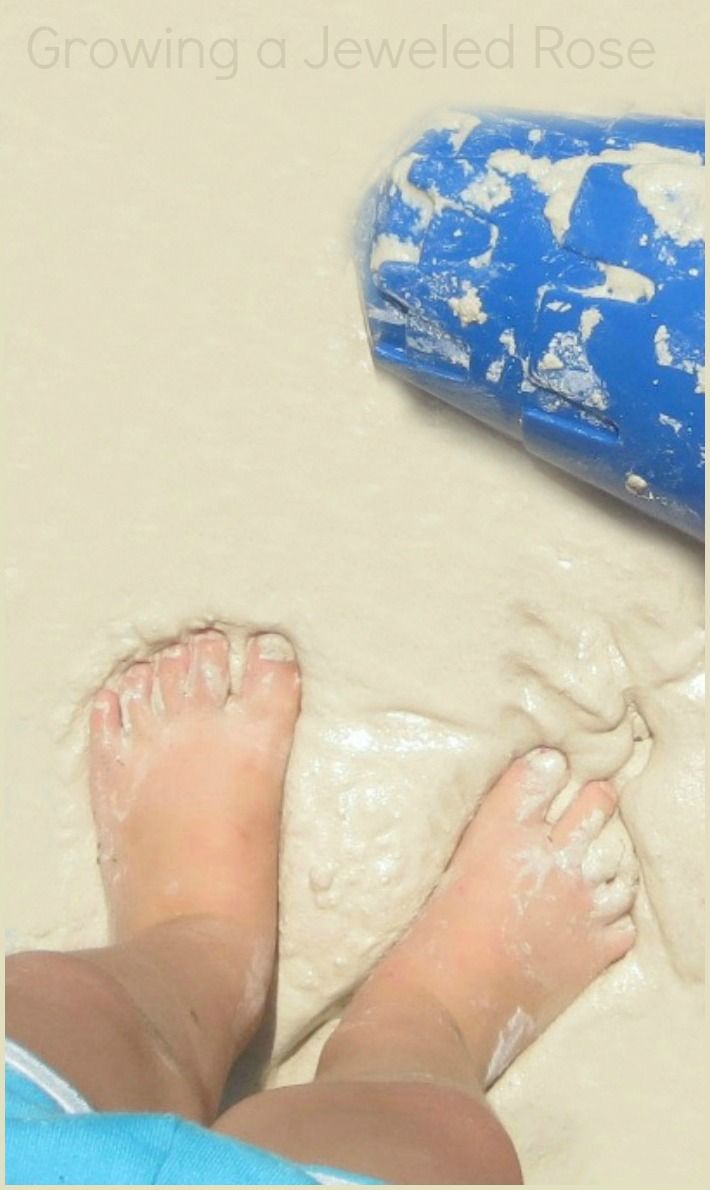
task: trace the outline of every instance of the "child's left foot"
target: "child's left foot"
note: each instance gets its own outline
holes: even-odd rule
[[[272,635],[256,636],[248,642],[242,690],[236,695],[230,688],[229,643],[221,631],[201,631],[124,671],[115,690],[104,688],[95,697],[91,718],[91,793],[99,843],[99,860],[117,940],[122,941],[148,927],[186,915],[237,919],[245,943],[274,945],[276,923],[279,824],[284,778],[300,701],[300,674],[288,642]]]

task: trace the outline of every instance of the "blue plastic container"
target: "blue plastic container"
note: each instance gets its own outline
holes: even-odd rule
[[[704,536],[704,241],[701,221],[705,125],[696,120],[633,116],[609,120],[504,111],[458,114],[425,132],[386,174],[367,206],[362,286],[375,361],[418,387],[517,439],[533,454],[695,537]]]

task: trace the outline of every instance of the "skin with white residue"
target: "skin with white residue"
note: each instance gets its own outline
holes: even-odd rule
[[[485,1077],[486,1086],[493,1084],[505,1071],[513,1059],[523,1046],[526,1037],[535,1034],[535,1023],[521,1008],[516,1008],[514,1014],[501,1031]]]

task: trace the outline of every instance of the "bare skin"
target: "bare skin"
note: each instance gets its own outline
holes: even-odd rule
[[[100,689],[93,703],[90,726],[90,782],[101,869],[116,946],[71,954],[29,953],[13,956],[7,964],[8,1035],[27,1046],[61,1072],[100,1110],[173,1111],[203,1123],[212,1123],[230,1066],[258,1027],[272,974],[276,939],[278,842],[284,777],[300,703],[300,675],[290,647],[281,637],[257,636],[248,643],[241,691],[231,690],[228,641],[221,632],[207,630],[128,668],[113,688]]]
[[[269,1092],[238,1104],[216,1124],[217,1129],[261,1145],[274,1144],[294,1159],[312,1162],[315,1153],[344,1167],[405,1184],[511,1184],[522,1180],[513,1145],[485,1104],[482,1092],[600,973],[630,950],[636,935],[629,914],[637,889],[618,878],[594,883],[581,870],[588,848],[617,807],[617,796],[609,783],[593,782],[584,787],[553,828],[544,817],[569,775],[562,755],[543,749],[515,762],[488,794],[462,839],[441,885],[400,943],[382,961],[352,1001],[323,1052],[314,1085]],[[386,1088],[389,1113],[382,1102]]]
[[[241,692],[230,689],[227,640],[215,631],[194,634],[184,643],[128,668],[116,688],[97,694],[91,720],[91,785],[102,872],[117,945],[68,955],[35,953],[15,956],[8,962],[8,1033],[57,1069],[100,1110],[170,1110],[307,1164],[327,1164],[404,1184],[510,1184],[522,1180],[512,1144],[482,1098],[484,1089],[592,980],[633,946],[634,930],[629,915],[636,889],[620,880],[593,882],[581,869],[589,846],[616,808],[616,794],[606,782],[585,785],[554,827],[545,818],[567,775],[565,758],[544,748],[515,762],[488,794],[464,835],[440,887],[409,930],[357,993],[323,1053],[314,1084],[257,1094],[215,1119],[227,1072],[260,1023],[275,951],[278,842],[283,781],[299,705],[300,685],[295,660],[273,660],[273,639],[250,641]]]
[[[604,969],[627,953],[636,935],[629,914],[637,889],[621,879],[597,884],[585,878],[581,867],[589,847],[616,809],[618,797],[610,783],[592,782],[583,789],[557,824],[549,827],[544,816],[568,777],[566,762],[559,752],[541,749],[514,763],[490,792],[463,837],[443,883],[401,943],[383,961],[353,1003],[344,1023],[348,1033],[359,1028],[391,998],[408,1003],[430,997],[461,1037],[479,1085],[488,1086]],[[470,1069],[464,1063],[462,1084],[470,1086]],[[323,1073],[329,1069],[332,1057],[327,1051],[322,1062]],[[336,1033],[329,1049],[338,1050],[341,1042]],[[455,1081],[452,1067],[447,1067],[450,1081]]]
[[[133,664],[119,680],[117,691],[103,690],[94,701],[91,723],[91,789],[101,868],[116,937],[127,940],[147,928],[184,915],[207,915],[238,920],[242,942],[272,956],[275,944],[277,855],[283,782],[300,700],[300,680],[295,660],[272,660],[280,642],[271,636],[256,637],[248,646],[243,686],[238,697],[230,691],[229,646],[223,633],[208,630],[159,653],[155,661]]]

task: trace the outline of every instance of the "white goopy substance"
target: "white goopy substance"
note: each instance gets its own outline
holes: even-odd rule
[[[370,257],[370,267],[374,272],[385,262],[419,262],[421,249],[410,240],[404,240],[394,235],[385,233],[379,236],[375,242]]]
[[[590,307],[582,312],[580,323],[580,331],[582,340],[586,342],[591,336],[594,330],[603,320],[603,316],[597,307]]]
[[[702,394],[705,390],[704,365],[684,355],[684,343],[674,344],[670,329],[664,324],[660,324],[657,329],[654,336],[654,345],[656,358],[659,365],[688,373],[696,377],[696,387],[695,391]]]
[[[525,173],[548,198],[545,212],[556,238],[561,241],[569,228],[571,211],[585,176],[591,166],[600,163],[628,165],[623,175],[625,180],[637,193],[640,202],[648,210],[658,231],[668,235],[681,246],[703,239],[704,185],[703,165],[700,155],[640,142],[630,149],[606,149],[597,155],[582,154],[553,162],[545,157],[534,158],[515,149],[497,150],[490,155],[488,173],[512,176]]]
[[[535,1022],[522,1009],[517,1008],[511,1019],[501,1032],[486,1074],[486,1086],[492,1085],[501,1075],[510,1064],[511,1060],[522,1048],[527,1038],[533,1036],[535,1032]]]
[[[604,275],[604,281],[597,285],[589,287],[581,292],[586,296],[593,297],[601,297],[612,300],[633,303],[650,300],[654,296],[655,288],[653,281],[637,271],[626,267],[599,262],[599,267]]]
[[[326,1018],[426,900],[479,797],[512,755],[544,743],[569,753],[574,780],[621,773],[623,818],[640,861],[639,941],[630,958],[599,981],[497,1081],[490,1097],[515,1139],[529,1184],[610,1184],[622,1173],[674,1185],[693,1178],[705,1130],[700,1068],[702,817],[701,570],[696,546],[544,469],[510,443],[372,371],[349,244],[355,206],[377,169],[395,158],[399,138],[426,109],[467,102],[510,103],[510,71],[312,71],[302,64],[334,8],[316,0],[306,18],[268,0],[252,12],[248,45],[242,15],[211,0],[203,6],[218,33],[244,32],[243,70],[233,82],[216,82],[205,70],[32,70],[24,52],[28,28],[47,23],[46,5],[14,3],[7,81],[25,96],[8,129],[16,194],[7,236],[15,297],[7,316],[13,380],[9,425],[10,750],[7,835],[10,945],[70,947],[100,942],[106,934],[83,760],[86,698],[119,661],[191,626],[217,619],[234,633],[234,680],[241,670],[239,624],[285,630],[297,646],[304,670],[304,706],[289,775],[284,827],[277,1053],[282,1056]],[[598,0],[578,31],[649,37],[659,48],[659,67],[636,73],[586,71],[563,74],[565,107],[677,111],[699,92],[701,55],[688,31],[702,23],[701,6],[646,7],[641,32],[633,9]],[[421,3],[387,6],[365,0],[342,33],[421,36],[432,10]],[[125,3],[91,10],[92,27],[116,38],[178,23],[174,4]],[[520,58],[515,75],[531,108],[560,107],[561,71],[532,69]],[[249,58],[251,42],[277,30],[289,40],[289,68],[268,72]],[[89,38],[88,6],[59,1],[51,7],[54,28]],[[309,1075],[325,1029],[274,1074],[276,1082]],[[497,37],[509,15],[491,1],[476,5],[474,36]],[[531,16],[523,3],[508,6],[523,54]],[[560,5],[539,0],[533,20],[557,25]],[[436,21],[463,21],[462,8],[444,0]]]
[[[636,190],[640,202],[650,213],[657,228],[681,246],[704,239],[704,214],[705,192],[704,172],[699,158],[694,155],[685,155],[672,160],[634,165],[623,173],[625,180]]]
[[[488,169],[482,176],[469,184],[462,193],[462,198],[486,212],[490,212],[510,199],[512,195],[511,189],[502,174],[494,169]]]
[[[474,323],[482,324],[487,320],[488,316],[485,311],[478,289],[473,285],[464,286],[464,292],[462,296],[449,299],[448,303],[450,307],[464,326]]]

